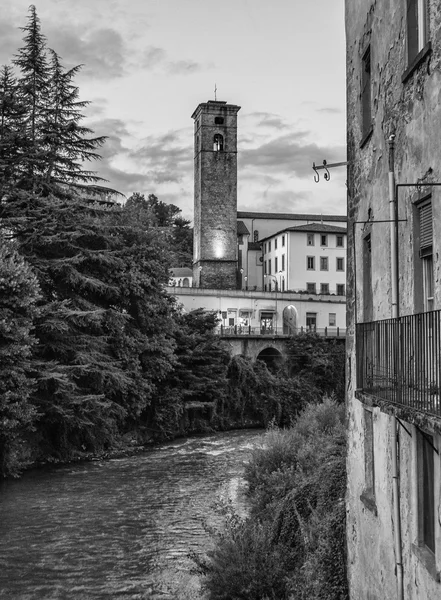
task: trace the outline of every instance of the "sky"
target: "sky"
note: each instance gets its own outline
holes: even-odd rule
[[[88,100],[85,123],[98,135],[109,136],[101,150],[102,160],[90,166],[108,181],[107,185],[129,196],[133,193],[155,194],[161,201],[177,204],[186,218],[193,217],[193,122],[191,115],[199,103],[214,99],[217,86],[217,99],[241,106],[238,118],[238,209],[242,211],[342,214],[346,211],[345,167],[331,170],[331,181],[313,182],[312,163],[346,161],[344,0],[225,0],[221,3],[213,0],[38,0],[35,5],[48,46],[59,54],[65,67],[84,64],[76,80],[82,100]],[[27,23],[29,0],[0,0],[0,65],[9,64],[17,50],[23,46],[21,27]]]

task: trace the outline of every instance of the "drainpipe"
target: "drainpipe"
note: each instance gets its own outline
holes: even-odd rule
[[[389,146],[389,205],[390,227],[391,267],[391,315],[393,319],[399,317],[398,292],[399,288],[398,271],[398,253],[397,249],[398,233],[398,215],[395,191],[394,162],[394,157],[395,135],[391,135],[388,140]],[[397,584],[397,596],[398,600],[404,600],[402,553],[401,525],[398,468],[397,435],[397,430],[398,424],[396,418],[392,416],[392,468],[393,490],[394,537]]]

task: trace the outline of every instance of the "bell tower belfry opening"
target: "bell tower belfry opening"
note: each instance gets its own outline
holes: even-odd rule
[[[220,289],[236,289],[238,261],[237,252],[237,114],[241,107],[216,100],[199,104],[192,116],[195,122],[194,137],[194,229],[193,280],[196,287]]]

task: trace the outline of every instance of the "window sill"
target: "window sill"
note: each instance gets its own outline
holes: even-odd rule
[[[440,573],[436,567],[436,562],[435,555],[427,548],[414,543],[412,546],[412,551],[417,557],[435,581],[439,583],[441,580]]]
[[[362,148],[365,146],[371,137],[373,133],[373,127],[371,127],[369,131],[366,133],[364,135],[360,143],[359,147]]]
[[[429,41],[416,56],[412,62],[404,72],[402,76],[402,83],[404,83],[410,78],[413,73],[420,65],[432,51],[431,42]]]
[[[364,506],[376,516],[378,516],[377,505],[376,507],[375,497],[371,489],[365,489],[360,496],[360,499]]]

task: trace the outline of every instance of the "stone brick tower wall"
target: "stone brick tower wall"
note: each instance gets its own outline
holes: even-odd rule
[[[225,289],[236,289],[238,277],[237,238],[237,114],[241,107],[221,101],[209,101],[198,105],[192,116],[195,122],[194,139],[194,235],[193,280],[195,286],[204,288]]]

